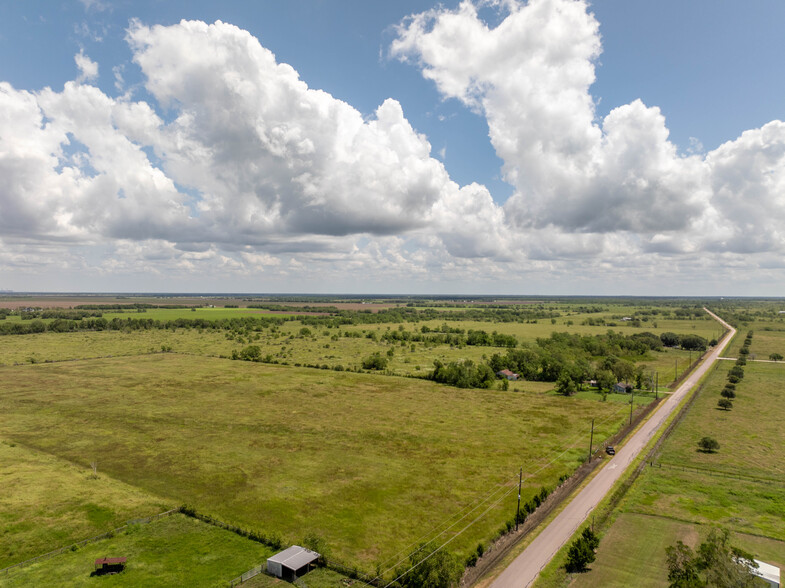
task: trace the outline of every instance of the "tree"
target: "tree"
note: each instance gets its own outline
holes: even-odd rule
[[[735,391],[732,389],[725,387],[721,392],[721,396],[727,399],[732,399],[736,397]]]
[[[454,555],[444,550],[434,552],[426,548],[426,544],[422,544],[415,552],[410,555],[408,566],[396,570],[396,576],[401,576],[398,581],[404,588],[450,588],[457,585],[462,573],[462,567]]]
[[[693,350],[704,351],[707,347],[708,341],[702,337],[697,335],[691,334],[680,337],[680,344],[682,349],[689,350]]]
[[[744,371],[743,367],[739,366],[734,366],[728,372],[729,376],[735,376],[740,379],[739,380],[743,379],[744,375]]]
[[[660,334],[660,338],[663,344],[667,347],[675,347],[679,345],[679,335],[671,332],[665,332]]]
[[[668,569],[668,574],[669,588],[701,588],[705,585],[702,581],[699,575],[697,562],[694,552],[686,545],[682,541],[678,541],[675,546],[670,546],[666,548],[666,558]]]
[[[558,393],[567,396],[571,396],[577,392],[577,388],[575,383],[571,377],[565,373],[562,373],[559,377],[557,383],[557,389]]]
[[[769,359],[776,362],[779,361],[783,360],[783,355],[782,355],[778,353],[773,353],[769,355]]]
[[[634,373],[635,369],[633,364],[626,360],[620,360],[615,363],[612,369],[614,375],[618,381],[630,381],[634,377]]]
[[[720,398],[717,403],[718,407],[728,411],[733,407],[733,403],[730,399],[726,398]]]
[[[678,540],[677,545],[666,547],[669,588],[702,588],[706,587],[727,588],[744,588],[754,586],[756,581],[755,577],[751,572],[751,568],[757,567],[751,555],[729,544],[730,534],[728,530],[712,529],[707,538],[699,547],[696,553],[682,542]]]
[[[595,555],[594,550],[599,546],[599,538],[595,535],[591,529],[587,527],[582,533],[570,546],[568,551],[566,567],[567,572],[572,573],[582,572],[587,569],[587,565],[595,560]]]
[[[705,436],[698,442],[699,450],[705,453],[713,453],[719,450],[720,446],[718,442],[714,439],[710,437]]]
[[[608,370],[601,370],[597,373],[596,380],[597,378],[598,387],[601,389],[610,390],[613,386],[616,381],[612,372]]]

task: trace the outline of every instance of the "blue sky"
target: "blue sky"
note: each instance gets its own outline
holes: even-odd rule
[[[474,3],[442,2],[353,2],[59,1],[30,0],[0,4],[0,81],[9,83],[8,101],[36,96],[41,126],[49,122],[61,138],[59,152],[43,137],[39,155],[59,158],[50,183],[64,182],[47,203],[61,212],[46,226],[29,221],[37,194],[7,171],[0,236],[6,248],[0,287],[21,290],[184,290],[550,293],[613,293],[607,285],[620,267],[635,283],[633,294],[663,294],[663,276],[677,280],[677,293],[694,294],[779,294],[784,280],[779,260],[785,245],[775,223],[784,210],[777,191],[783,171],[779,127],[740,142],[740,134],[782,119],[785,108],[785,37],[781,34],[785,5],[774,0],[743,4],[728,1],[656,2],[609,0],[590,5],[569,0]],[[294,177],[282,176],[263,188],[267,177],[249,177],[243,186],[219,183],[226,169],[199,164],[205,178],[185,168],[195,152],[175,152],[172,136],[186,134],[203,148],[229,144],[221,162],[247,150],[199,124],[220,102],[188,103],[192,96],[178,95],[187,82],[171,78],[190,54],[163,55],[181,19],[232,24],[293,68],[307,86],[349,106],[370,128],[389,98],[401,107],[389,109],[390,120],[411,125],[403,145],[391,143],[387,130],[362,143],[371,151],[384,147],[370,163],[399,161],[368,176],[356,166],[322,179],[312,160]],[[98,150],[112,147],[81,135],[97,100],[92,87],[114,112],[110,126],[131,151],[147,154],[141,168],[129,172],[119,160],[95,167]],[[460,63],[462,44],[486,43],[528,48],[504,70],[489,44],[487,62]],[[169,195],[132,194],[139,175],[165,177],[174,187]],[[140,131],[117,113],[131,104],[146,104],[156,119]],[[305,137],[319,156],[345,134],[340,128],[334,137]],[[540,9],[557,32],[539,37],[530,25]],[[65,243],[69,255],[59,268],[46,267],[51,250]],[[234,31],[215,30],[208,43],[245,43]],[[736,199],[763,209],[761,215],[740,219]],[[309,134],[302,121],[280,122],[283,112],[275,111],[279,126]],[[107,207],[105,218],[79,221],[91,206]],[[294,181],[300,191],[304,172],[314,181],[300,194],[281,187]],[[270,162],[238,159],[231,165],[266,169]],[[184,131],[177,116],[197,112],[195,125]],[[81,52],[97,75],[78,67],[74,57]],[[198,70],[206,87],[222,72]],[[171,222],[158,219],[156,203],[171,210]],[[22,139],[6,130],[6,144],[21,149]],[[397,185],[401,175],[414,180],[387,194],[382,186]],[[475,40],[450,41],[467,30],[474,26]],[[562,98],[573,103],[551,112],[547,104]],[[585,168],[558,175],[585,156]],[[430,143],[430,154],[422,154],[418,134]],[[608,146],[613,122],[619,146]],[[558,77],[576,66],[580,78]],[[567,8],[576,21],[559,23]],[[545,69],[533,55],[547,54]],[[729,140],[737,142],[721,152],[713,152]],[[241,200],[240,213],[225,213]],[[151,90],[155,75],[165,84]],[[531,91],[532,106],[519,96]]]

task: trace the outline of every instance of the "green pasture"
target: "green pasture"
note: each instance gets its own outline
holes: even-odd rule
[[[750,363],[745,367],[745,377],[737,386],[733,409],[728,411],[716,408],[728,369],[734,364],[720,361],[694,403],[665,444],[657,461],[662,467],[648,467],[631,490],[623,507],[625,511],[655,514],[681,520],[722,525],[733,530],[785,540],[785,432],[781,425],[785,412],[782,387],[785,380],[785,365]],[[704,436],[711,436],[720,443],[720,451],[712,454],[699,452],[696,442]]]
[[[622,513],[603,537],[597,552],[597,558],[587,573],[573,575],[570,585],[579,588],[625,588],[632,586],[643,588],[664,588],[668,586],[665,548],[680,540],[695,549],[706,537],[712,526],[691,523],[655,516],[632,513]],[[732,533],[731,544],[756,555],[757,559],[785,568],[785,542],[742,533]]]
[[[455,389],[421,380],[286,367],[174,354],[154,355],[0,368],[1,438],[67,460],[84,472],[97,459],[99,474],[135,487],[168,503],[188,503],[229,523],[282,536],[285,542],[296,542],[309,532],[324,538],[337,558],[370,570],[377,564],[394,564],[394,555],[446,521],[453,522],[473,506],[488,512],[450,545],[459,553],[473,549],[480,540],[487,541],[514,512],[518,467],[525,469],[524,501],[543,485],[554,486],[559,475],[573,471],[583,457],[591,419],[596,419],[595,442],[612,435],[629,415],[625,404],[539,394]]]
[[[714,525],[733,531],[734,543],[759,558],[785,568],[785,430],[781,425],[785,416],[785,364],[747,363],[743,380],[736,385],[737,396],[731,411],[718,410],[717,401],[733,362],[718,362],[691,407],[666,441],[653,465],[645,468],[619,506],[614,522],[602,538],[597,559],[589,573],[573,576],[572,586],[667,586],[664,548],[680,540],[695,547]],[[711,454],[698,452],[697,441],[704,436],[711,436],[720,443],[719,452]],[[740,331],[742,341],[747,331]],[[757,330],[751,348],[756,343]]]
[[[380,340],[375,341],[365,336],[373,332],[379,337],[389,328],[397,328],[397,325],[362,325],[333,328],[304,327],[300,321],[287,321],[279,327],[239,333],[212,329],[154,329],[142,331],[82,331],[67,333],[46,333],[0,336],[0,364],[8,365],[112,356],[136,355],[160,351],[163,345],[175,352],[211,356],[229,356],[249,345],[259,345],[263,357],[270,355],[272,360],[293,365],[314,365],[352,369],[361,367],[363,359],[374,353],[379,353],[388,358],[388,370],[398,375],[420,375],[432,370],[434,360],[445,362],[468,360],[483,362],[494,353],[504,354],[506,349],[497,347],[434,345],[416,342],[391,344]],[[673,379],[676,368],[681,373],[688,367],[690,352],[674,349],[667,349],[661,352],[651,352],[644,357],[629,358],[644,364],[647,370],[659,372],[662,387]],[[504,332],[501,326],[507,326],[512,331],[522,332],[540,327],[540,325],[514,323],[497,324],[456,322],[450,326],[464,328],[484,326],[486,331],[496,330]],[[358,338],[343,336],[346,331],[358,330],[363,336]],[[540,336],[548,337],[555,330],[549,323]],[[542,383],[526,383],[525,389],[543,389]],[[601,327],[581,327],[600,334],[608,330]],[[439,327],[439,321],[430,321],[432,327]],[[417,324],[405,327],[410,330],[419,328]],[[308,335],[301,334],[302,328],[308,328]],[[548,383],[544,389],[551,389],[553,385]]]
[[[174,507],[175,503],[151,495],[133,486],[103,475],[101,456],[96,457],[100,475],[95,477],[89,464],[77,464],[21,445],[5,439],[0,444],[0,556],[0,569],[121,526],[130,519],[149,517]]]
[[[10,571],[7,575],[0,574],[0,585],[7,587],[53,586],[64,587],[106,587],[123,586],[146,587],[209,587],[226,586],[230,580],[252,568],[264,563],[274,550],[232,533],[179,514],[175,514],[147,524],[132,525],[113,537],[90,543],[74,551],[67,551],[45,560]],[[127,567],[118,575],[92,576],[95,559],[104,557],[127,557]]]
[[[731,357],[738,357],[739,350],[743,345],[748,332],[753,331],[752,343],[749,348],[751,358],[767,360],[770,354],[777,353],[785,356],[785,323],[779,320],[760,320],[745,324],[745,326],[739,327],[737,335],[724,355]]]

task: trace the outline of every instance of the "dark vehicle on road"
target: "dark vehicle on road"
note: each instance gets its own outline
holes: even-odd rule
[[[615,448],[612,446],[607,446],[605,449],[606,453],[609,455],[615,455]]]

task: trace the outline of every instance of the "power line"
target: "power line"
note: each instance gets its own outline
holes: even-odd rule
[[[465,514],[425,543],[409,553],[406,557],[400,559],[393,565],[381,572],[375,579],[381,577],[404,561],[423,549],[437,538],[442,535],[479,508],[495,494],[506,486],[502,485],[491,492]],[[446,545],[451,542],[485,515],[511,492],[514,488],[513,486],[493,503],[480,515],[431,554],[387,585],[388,586],[417,567]],[[567,448],[548,462],[543,464],[536,470],[521,480],[526,482],[554,463],[567,453],[575,449],[574,445],[579,440],[584,438],[586,433],[582,432],[568,442]],[[429,535],[445,523],[441,523],[403,550],[401,550],[394,556],[385,560],[385,563],[396,557]],[[605,424],[627,409],[622,406],[619,410],[600,421],[599,425]],[[447,519],[446,523],[465,510],[471,503]]]

